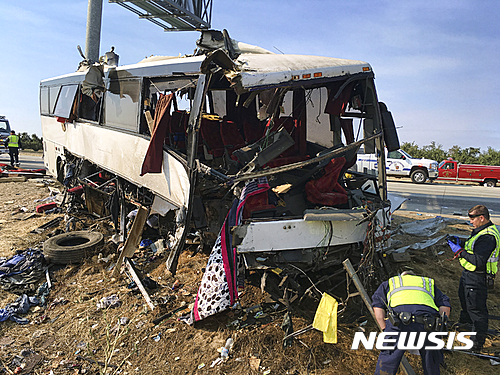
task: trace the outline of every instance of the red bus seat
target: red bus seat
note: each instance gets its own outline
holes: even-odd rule
[[[227,120],[223,120],[220,125],[220,134],[224,145],[230,156],[233,151],[242,147],[245,145],[245,140],[241,133],[237,123]]]
[[[248,145],[254,143],[262,138],[264,134],[264,132],[262,128],[261,123],[257,121],[252,122],[244,119],[243,123],[243,127],[244,137]]]
[[[220,122],[217,120],[210,120],[203,118],[201,123],[201,127],[200,131],[203,143],[207,148],[208,153],[215,157],[219,157],[223,156],[224,152],[224,144],[221,137],[220,128]]]

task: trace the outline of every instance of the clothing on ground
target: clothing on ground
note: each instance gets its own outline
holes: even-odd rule
[[[39,300],[35,297],[28,297],[25,293],[16,300],[16,301],[5,306],[6,307],[0,310],[0,322],[7,321],[5,320],[9,319],[19,324],[27,324],[31,321],[18,315],[22,314],[26,314],[29,310],[31,306],[39,305]]]
[[[20,252],[7,260],[3,262],[0,262],[0,287],[5,290],[8,290],[14,293],[21,294],[27,289],[30,289],[30,285],[38,281],[45,271],[46,262],[43,254],[40,250],[34,249],[27,249],[26,251]]]

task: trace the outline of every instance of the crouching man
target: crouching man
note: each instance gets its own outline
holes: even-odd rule
[[[375,292],[372,298],[372,304],[377,321],[384,332],[415,332],[434,331],[441,315],[449,316],[451,309],[450,299],[436,287],[432,278],[417,276],[412,271],[405,271],[400,276],[396,276],[382,283]],[[375,375],[396,375],[401,360],[405,350],[398,349],[396,341],[394,350],[381,350],[377,363]],[[419,350],[421,357],[424,375],[433,375],[440,374],[440,364],[443,360],[443,354],[441,350],[424,350],[425,346],[430,344],[427,340],[423,348]],[[390,317],[386,321],[386,312]]]

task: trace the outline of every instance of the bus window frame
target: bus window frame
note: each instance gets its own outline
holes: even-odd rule
[[[100,120],[102,124],[111,128],[136,133],[140,133],[140,118],[142,109],[143,91],[143,79],[140,77],[131,77],[129,78],[111,78],[105,79],[106,90],[104,94]],[[122,126],[123,122],[108,122],[109,100],[110,96],[113,95],[114,97],[118,96],[121,101],[121,93],[115,94],[110,88],[112,83],[117,82],[123,83],[126,82],[138,82],[139,84],[137,95],[138,95],[137,102],[135,105],[135,127]],[[132,96],[128,95],[133,104],[134,102]],[[121,117],[115,116],[115,120]]]
[[[48,86],[41,86],[40,89],[40,104],[39,102],[40,108],[40,113],[43,115],[49,115],[50,113],[50,91]],[[44,104],[44,98],[46,98],[46,102]],[[45,90],[46,94],[44,96],[44,92]]]
[[[66,85],[61,85],[54,108],[53,115],[57,117],[66,118],[70,118],[71,113],[72,111],[76,96],[79,90],[79,84],[70,84]],[[60,101],[63,94],[65,95],[65,102]],[[64,107],[59,109],[59,103],[63,103]],[[67,96],[64,91],[65,89],[69,90]],[[66,104],[71,100],[69,106]],[[50,96],[49,99],[50,102]]]
[[[67,86],[65,85],[48,85],[44,86],[40,86],[40,114],[47,116],[54,116],[54,112],[55,108],[62,86]],[[44,108],[42,105],[42,101],[44,96],[43,94],[43,90],[46,90],[46,94],[45,96],[47,99],[46,107]]]
[[[49,115],[54,115],[54,114],[56,103],[60,93],[62,85],[57,85],[59,86],[48,86],[49,90]],[[54,98],[52,101],[52,89],[56,89],[54,91]]]

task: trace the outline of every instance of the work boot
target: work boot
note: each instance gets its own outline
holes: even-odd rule
[[[471,331],[472,327],[472,324],[468,323],[455,322],[452,326],[452,329],[460,331]]]

